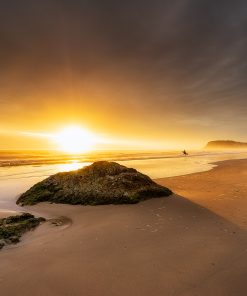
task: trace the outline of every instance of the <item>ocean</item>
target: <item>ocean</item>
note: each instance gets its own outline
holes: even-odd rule
[[[169,151],[161,152],[155,151],[151,152],[135,151],[96,151],[85,154],[77,155],[72,155],[64,154],[52,151],[0,151],[0,211],[13,211],[21,209],[14,203],[21,193],[24,192],[36,183],[55,173],[69,171],[78,169],[90,164],[95,161],[100,160],[116,161],[121,164],[126,166],[135,168],[139,171],[150,176],[153,179],[183,175],[210,170],[215,166],[214,162],[232,159],[243,159],[247,157],[247,151],[196,151],[190,152],[188,156],[183,156],[181,151]]]

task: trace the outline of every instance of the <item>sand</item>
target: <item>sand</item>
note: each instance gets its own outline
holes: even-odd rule
[[[230,160],[228,161],[219,162],[217,167],[210,171],[183,176],[163,179],[155,180],[161,184],[165,184],[175,192],[180,195],[185,197],[185,198],[206,208],[246,230],[247,228],[247,160]]]
[[[41,204],[28,208],[35,212],[48,218],[60,217],[62,226],[56,226],[49,221],[24,237],[21,244],[0,251],[0,294],[6,296],[23,295],[57,296],[70,295],[101,296],[108,295],[121,296],[125,295],[132,296],[196,295],[239,296],[246,295],[247,287],[246,275],[247,265],[246,208],[247,198],[247,160],[224,161],[211,171],[184,176],[156,180],[161,184],[165,184],[176,193],[170,198],[153,199],[134,205],[110,205],[93,207]]]

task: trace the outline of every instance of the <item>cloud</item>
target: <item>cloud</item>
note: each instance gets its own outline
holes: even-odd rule
[[[183,126],[190,128],[191,122],[204,124],[220,125],[225,122],[224,130],[228,126],[239,126],[247,112],[247,62],[246,58],[247,44],[246,14],[247,10],[246,1],[180,0],[171,1],[157,0],[150,1],[146,0],[119,1],[113,0],[56,1],[50,0],[37,1],[25,0],[21,1],[13,0],[8,2],[3,0],[0,5],[0,42],[4,45],[0,59],[3,73],[0,77],[0,84],[3,94],[11,97],[12,103],[21,103],[24,107],[32,106],[33,110],[42,110],[40,106],[53,105],[59,101],[62,105],[74,105],[77,110],[85,108],[96,113],[100,111],[100,105],[109,115],[122,109],[129,118],[130,125],[135,122],[134,116],[140,118],[152,118],[152,124],[160,128],[165,125],[167,118],[184,117]],[[243,134],[247,129],[241,128]]]

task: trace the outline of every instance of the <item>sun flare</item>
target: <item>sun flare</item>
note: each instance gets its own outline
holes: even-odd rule
[[[54,139],[59,149],[60,150],[64,152],[73,154],[77,154],[90,151],[94,148],[93,147],[97,140],[95,135],[89,131],[80,127],[76,126],[70,126],[65,128],[56,134],[54,135]]]

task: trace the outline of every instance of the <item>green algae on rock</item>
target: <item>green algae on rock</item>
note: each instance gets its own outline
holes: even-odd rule
[[[117,163],[104,161],[98,161],[89,166],[83,168],[76,171],[66,172],[56,174],[33,186],[27,192],[23,193],[17,201],[17,204],[24,205],[32,205],[46,201],[54,203],[74,204],[89,205],[134,203],[151,198],[168,196],[173,193],[167,188],[157,184],[147,176],[139,172],[132,168],[128,168]]]
[[[40,223],[45,221],[45,219],[41,217],[37,218],[36,218],[32,215],[28,213],[22,213],[24,214],[14,216],[10,216],[6,218],[0,219],[0,249],[4,247],[5,245],[10,244],[15,244],[19,242],[21,237],[24,233],[37,227]]]

